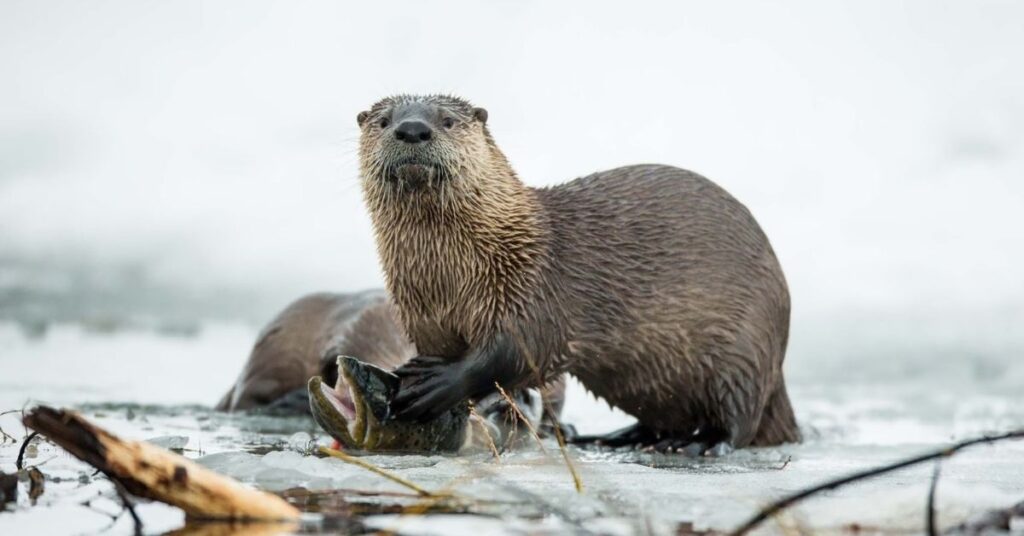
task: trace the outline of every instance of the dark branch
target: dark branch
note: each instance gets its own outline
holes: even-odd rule
[[[977,444],[990,443],[1010,439],[1024,438],[1024,429],[997,435],[974,438],[957,443],[942,449],[879,467],[863,471],[829,481],[824,483],[798,492],[783,498],[767,506],[742,525],[729,534],[733,536],[742,536],[781,511],[811,496],[855,482],[891,472],[932,460],[951,456],[958,451]]]
[[[930,536],[938,536],[935,503],[936,491],[942,464],[942,457],[936,460],[930,486],[927,503],[927,515],[926,519],[927,533]]]
[[[24,456],[26,452],[27,447],[32,440],[38,435],[38,431],[32,431],[24,440],[19,450],[16,460],[16,467],[20,472],[24,467]]]
[[[114,484],[116,492],[120,498],[125,509],[128,511],[132,518],[134,523],[134,536],[141,536],[143,533],[143,524],[132,503],[123,485],[116,480],[110,479],[113,484]]]

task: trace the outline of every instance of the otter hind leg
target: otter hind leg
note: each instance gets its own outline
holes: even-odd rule
[[[755,446],[771,446],[786,443],[796,443],[801,441],[801,435],[789,399],[784,382],[780,378],[780,383],[769,398],[763,413],[755,436],[751,443]]]

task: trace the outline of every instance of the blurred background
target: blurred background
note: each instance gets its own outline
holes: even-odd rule
[[[358,185],[356,114],[383,96],[401,92],[452,92],[489,109],[491,131],[527,184],[550,185],[617,165],[654,161],[696,170],[724,186],[751,209],[771,239],[791,283],[794,316],[787,370],[802,419],[813,410],[813,390],[856,382],[865,390],[942,392],[952,400],[937,419],[936,434],[946,434],[960,395],[1003,393],[1000,404],[1011,408],[1024,384],[1024,210],[1024,4],[1017,2],[750,2],[657,4],[516,2],[395,3],[138,1],[46,2],[5,0],[0,7],[0,363],[0,405],[18,407],[28,399],[64,402],[107,400],[212,404],[233,380],[261,324],[291,300],[306,292],[355,290],[383,285]]]

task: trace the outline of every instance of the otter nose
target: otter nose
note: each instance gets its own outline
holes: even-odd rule
[[[428,141],[432,138],[432,130],[429,125],[422,121],[416,120],[408,120],[400,123],[395,130],[395,137],[399,140],[407,143],[414,144],[421,142]]]

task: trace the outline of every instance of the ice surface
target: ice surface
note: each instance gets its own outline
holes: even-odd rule
[[[648,525],[657,533],[671,533],[678,522],[691,522],[695,529],[732,527],[767,500],[831,477],[895,460],[965,437],[1024,426],[1024,402],[1014,385],[963,375],[959,366],[940,371],[870,382],[835,376],[827,369],[795,375],[789,387],[806,440],[802,445],[742,450],[719,459],[692,459],[648,453],[570,450],[586,489],[578,495],[554,443],[547,439],[547,454],[532,446],[504,454],[499,464],[487,453],[452,456],[369,456],[365,459],[429,489],[450,490],[479,502],[470,509],[482,517],[459,515],[416,519],[389,512],[392,504],[415,505],[414,498],[352,496],[342,499],[374,515],[365,520],[370,527],[397,527],[412,533],[468,532],[502,526],[510,533],[520,529],[556,533],[569,527],[629,534]],[[40,339],[8,324],[0,333],[17,352],[0,354],[0,370],[16,370],[27,381],[6,382],[2,400],[14,410],[44,388],[60,404],[73,403],[98,423],[125,437],[148,439],[178,449],[208,467],[258,487],[288,494],[301,487],[323,498],[301,500],[312,511],[327,507],[332,492],[405,494],[404,487],[338,460],[309,455],[313,446],[330,442],[308,418],[265,415],[223,415],[199,405],[167,405],[166,401],[213,402],[233,380],[233,367],[207,364],[213,355],[238,364],[256,331],[243,327],[206,326],[196,335],[184,338],[155,331],[95,333],[59,326]],[[786,526],[836,528],[848,523],[913,531],[922,529],[924,500],[932,467],[924,465],[826,494],[785,515],[771,531]],[[1024,498],[1024,442],[976,447],[944,463],[938,498],[944,525],[989,508],[1007,506]],[[106,509],[117,511],[109,485],[90,475],[93,471],[42,441],[27,463],[39,464],[50,480],[37,506],[30,506],[24,493],[15,514],[0,515],[0,533],[71,518],[75,526],[52,525],[55,534],[100,530],[111,518],[77,503],[84,497],[106,496]],[[574,383],[571,387],[565,415],[587,432],[608,431],[628,422],[628,416],[612,412]],[[59,378],[65,389],[50,388],[48,369],[75,350],[93,360],[124,358],[126,367],[79,367],[73,375]],[[152,505],[142,510],[147,526],[171,528],[182,522],[174,510]],[[12,471],[17,444],[0,444],[0,470]],[[19,439],[23,433],[15,413],[0,417],[0,428]],[[1008,352],[998,364],[1008,377],[1020,374],[1021,361]],[[223,381],[194,380],[193,371],[207,367]],[[136,402],[89,402],[127,392]],[[859,367],[887,367],[885,362],[866,354]],[[120,518],[111,532],[127,533],[132,525]],[[172,354],[179,366],[158,363]],[[141,373],[150,366],[159,367],[159,375]],[[131,386],[107,391],[113,385]]]

